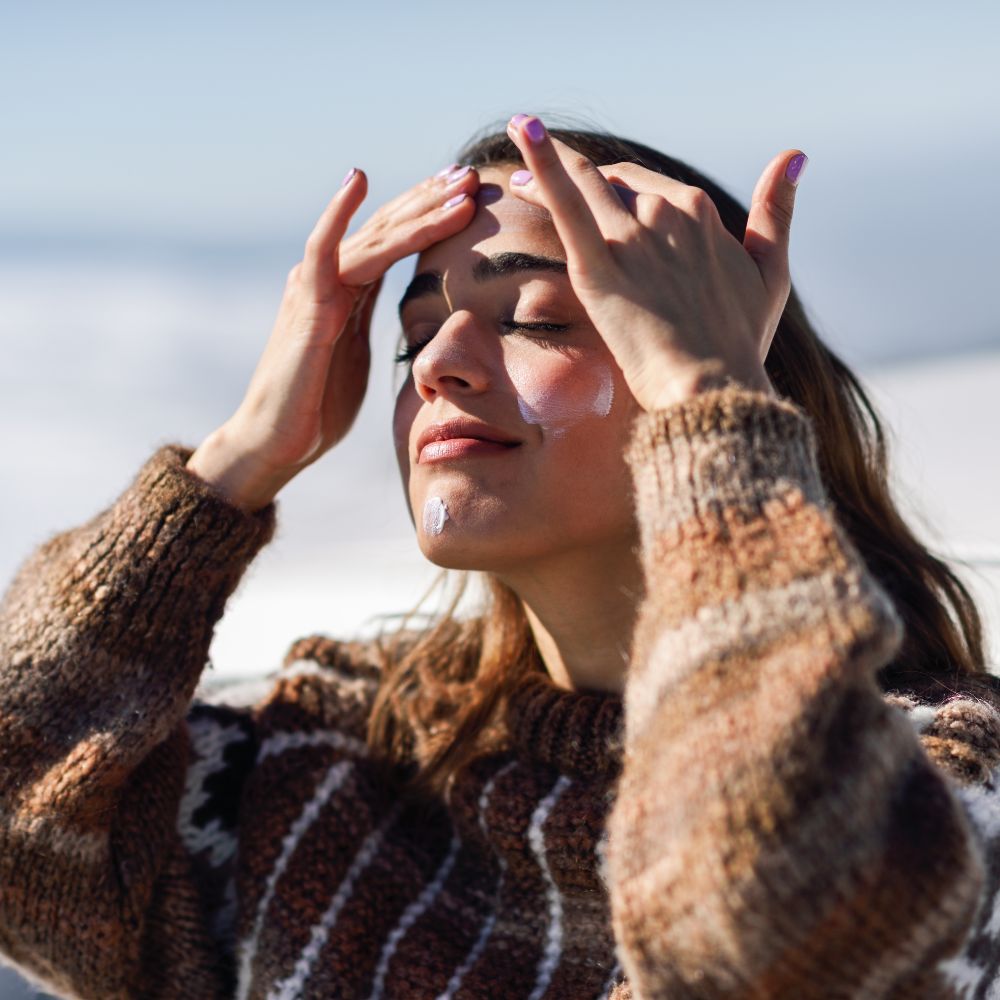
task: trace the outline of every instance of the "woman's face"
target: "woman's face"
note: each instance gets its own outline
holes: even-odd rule
[[[622,455],[637,407],[611,354],[574,295],[565,270],[565,253],[547,213],[508,194],[509,168],[483,168],[476,216],[467,228],[422,253],[400,309],[406,349],[412,354],[412,368],[397,397],[393,440],[422,552],[441,566],[499,572],[540,568],[545,561],[586,550],[594,554],[635,544],[631,481]]]

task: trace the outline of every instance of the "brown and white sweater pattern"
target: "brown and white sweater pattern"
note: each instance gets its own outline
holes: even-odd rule
[[[115,504],[90,523],[47,542],[24,566],[0,606],[0,954],[60,995],[107,998],[547,998],[943,998],[992,996],[1000,987],[1000,697],[985,683],[882,692],[875,676],[899,652],[901,627],[889,602],[837,524],[820,482],[810,421],[791,404],[732,387],[641,419],[630,449],[647,587],[623,696],[560,690],[543,674],[530,675],[506,706],[506,742],[470,761],[443,800],[410,805],[385,794],[384,772],[365,747],[365,721],[380,678],[363,645],[312,637],[293,646],[284,669],[250,700],[195,696],[214,627],[248,563],[273,532],[275,508],[245,516],[185,471],[185,449],[162,448]]]

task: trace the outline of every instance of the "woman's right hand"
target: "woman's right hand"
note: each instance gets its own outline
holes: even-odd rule
[[[471,168],[441,171],[383,206],[353,236],[343,239],[351,218],[365,197],[368,182],[362,171],[351,172],[320,218],[306,242],[303,260],[290,271],[274,328],[237,412],[197,447],[186,467],[247,511],[265,507],[288,481],[341,440],[352,426],[366,391],[370,359],[369,331],[372,312],[383,275],[392,264],[462,230],[474,216],[478,174]]]

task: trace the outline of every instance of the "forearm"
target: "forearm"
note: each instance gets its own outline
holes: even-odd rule
[[[52,539],[26,562],[0,605],[0,919],[0,948],[50,981],[92,995],[121,995],[139,957],[147,914],[162,906],[169,888],[155,889],[156,881],[178,849],[173,823],[187,763],[187,740],[181,723],[206,659],[213,628],[250,559],[273,531],[273,508],[252,517],[239,511],[182,469],[187,452],[170,448],[158,452],[116,504],[86,525]],[[182,890],[175,878],[170,892]]]
[[[726,389],[644,419],[630,454],[636,484],[647,588],[626,689],[626,765],[611,822],[610,868],[615,926],[638,997],[881,995],[957,945],[977,905],[983,866],[952,793],[921,749],[911,726],[883,702],[874,675],[898,650],[901,626],[890,604],[835,521],[820,483],[811,433],[805,419],[786,403]]]
[[[203,666],[214,627],[249,561],[273,531],[273,507],[253,517],[241,513],[183,469],[186,451],[165,447],[144,466],[131,486],[111,508],[80,528],[60,535],[39,549],[22,568],[0,605],[0,697],[2,725],[0,787],[13,780],[22,787],[29,774],[45,772],[52,762],[44,747],[58,754],[84,737],[102,738],[113,732],[138,756],[165,737],[181,717]],[[18,730],[30,735],[30,745],[19,750]]]

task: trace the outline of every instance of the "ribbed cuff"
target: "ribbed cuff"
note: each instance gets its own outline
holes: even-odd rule
[[[814,432],[808,417],[797,405],[745,387],[733,385],[701,393],[673,407],[640,415],[635,421],[632,439],[626,455],[632,474],[644,548],[657,538],[659,547],[686,524],[699,521],[704,516],[720,517],[723,508],[741,508],[750,512],[759,511],[767,500],[797,488],[806,500],[824,506],[827,498],[819,473]]]

